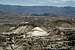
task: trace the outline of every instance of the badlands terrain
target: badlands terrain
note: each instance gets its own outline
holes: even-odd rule
[[[4,17],[0,17],[0,50],[75,50],[75,18],[65,17],[67,18],[61,17],[51,17],[45,16],[47,17],[43,16],[39,17],[41,16],[29,16],[25,17],[27,16],[23,16],[21,17],[10,17],[6,18]]]

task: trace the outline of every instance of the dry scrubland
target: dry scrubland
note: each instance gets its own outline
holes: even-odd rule
[[[28,23],[33,24],[39,26],[44,26],[45,28],[52,27],[57,27],[55,26],[60,27],[58,26],[63,27],[75,27],[75,22],[74,18],[66,17],[67,18],[63,17],[53,17],[45,16],[47,17],[43,16],[24,16],[20,17],[0,17],[0,32],[7,31],[8,31],[10,27],[12,27],[16,26],[21,23],[24,22],[30,22]],[[72,21],[72,19],[73,19],[73,20]]]

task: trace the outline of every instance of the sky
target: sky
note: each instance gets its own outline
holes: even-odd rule
[[[7,5],[5,4],[10,5],[16,5],[29,6],[60,6],[58,7],[67,6],[71,6],[75,7],[75,0],[0,0],[0,4],[3,4]]]

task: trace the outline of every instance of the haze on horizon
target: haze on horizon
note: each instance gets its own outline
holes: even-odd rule
[[[75,7],[75,0],[0,0],[0,4],[11,5],[15,5],[28,6],[57,6],[61,7],[66,6],[70,6]]]

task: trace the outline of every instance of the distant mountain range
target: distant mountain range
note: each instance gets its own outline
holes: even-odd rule
[[[19,16],[26,15],[39,16],[75,16],[75,7],[71,7],[67,6],[66,7],[62,7],[48,6],[23,6],[9,5],[0,5],[0,16]]]

